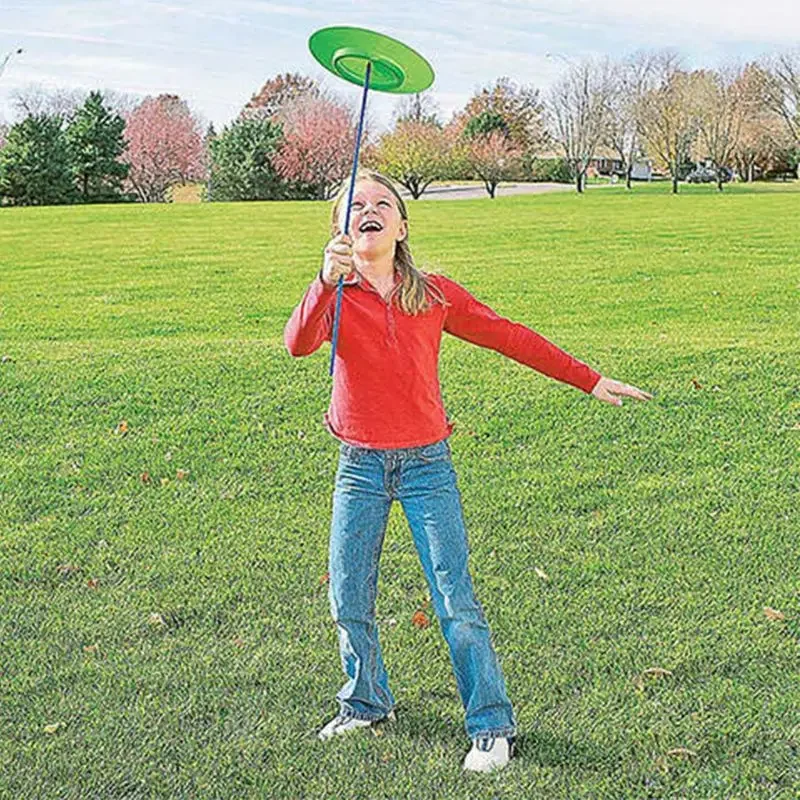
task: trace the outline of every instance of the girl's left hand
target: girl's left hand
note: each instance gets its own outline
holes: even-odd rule
[[[601,400],[619,406],[623,405],[622,400],[618,396],[628,396],[643,401],[652,399],[653,395],[637,388],[602,376],[590,394]]]

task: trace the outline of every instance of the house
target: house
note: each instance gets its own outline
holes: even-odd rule
[[[625,178],[623,162],[618,153],[612,149],[605,146],[601,146],[596,149],[595,157],[590,160],[587,170],[587,177],[597,177],[602,175],[609,176],[616,175]],[[639,180],[650,181],[654,175],[653,164],[653,159],[641,157],[634,160],[631,175],[632,180]],[[539,159],[560,159],[564,158],[563,150],[550,150],[538,155]]]

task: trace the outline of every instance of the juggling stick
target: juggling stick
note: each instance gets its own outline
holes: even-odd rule
[[[349,235],[350,216],[368,93],[369,89],[393,93],[417,93],[425,90],[432,84],[434,77],[433,70],[426,60],[415,51],[402,43],[388,36],[367,29],[351,27],[328,27],[315,32],[309,39],[309,48],[319,63],[339,77],[363,87],[363,91],[343,233]],[[329,374],[333,376],[343,290],[343,275],[338,280]]]

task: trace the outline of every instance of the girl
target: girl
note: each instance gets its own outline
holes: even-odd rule
[[[391,503],[399,499],[408,521],[450,657],[465,714],[465,727],[473,745],[463,761],[463,769],[484,771],[505,766],[514,752],[516,722],[483,609],[475,594],[468,566],[468,545],[459,490],[448,440],[454,426],[445,415],[438,378],[438,358],[442,331],[499,352],[546,375],[572,385],[606,402],[621,406],[621,396],[650,400],[648,393],[604,377],[525,326],[500,316],[452,279],[415,268],[408,242],[408,219],[405,203],[390,180],[378,173],[361,170],[356,176],[350,230],[343,232],[348,187],[344,185],[333,203],[331,222],[332,238],[325,249],[324,263],[285,326],[284,341],[291,356],[307,356],[331,339],[338,278],[345,275],[331,402],[322,422],[341,445],[335,482],[329,550],[329,603],[337,627],[341,664],[348,679],[336,695],[341,710],[317,735],[323,740],[393,717],[394,700],[383,661],[375,619],[378,566]]]

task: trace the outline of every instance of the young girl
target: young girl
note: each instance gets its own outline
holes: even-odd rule
[[[464,759],[463,769],[484,771],[505,766],[513,754],[516,722],[483,609],[475,594],[468,566],[468,545],[459,490],[448,440],[454,426],[445,415],[438,378],[438,359],[442,331],[499,352],[546,375],[572,385],[606,402],[621,406],[620,395],[650,400],[648,393],[604,377],[525,326],[500,316],[449,277],[416,269],[409,249],[407,208],[391,181],[378,173],[360,170],[356,178],[349,232],[343,232],[348,186],[343,186],[333,205],[331,223],[333,237],[326,247],[324,263],[285,326],[284,341],[291,356],[307,356],[331,339],[338,278],[345,275],[331,402],[322,422],[341,443],[335,482],[329,550],[329,603],[337,627],[341,664],[348,679],[336,695],[341,710],[317,735],[323,740],[393,717],[394,699],[383,662],[375,618],[378,565],[391,504],[396,498],[402,504],[424,572],[433,606],[449,650],[472,747]]]

